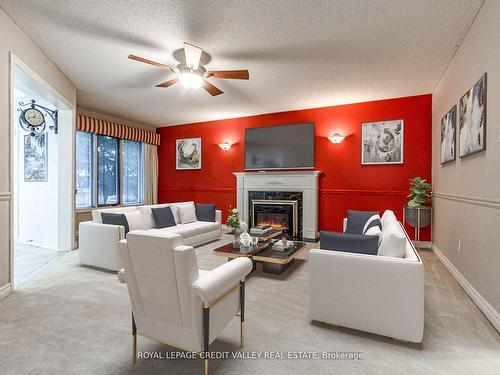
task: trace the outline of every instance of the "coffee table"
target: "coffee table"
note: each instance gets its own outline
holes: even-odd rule
[[[240,257],[248,257],[253,261],[255,270],[256,262],[261,262],[263,265],[263,273],[281,274],[293,263],[295,258],[306,248],[305,242],[295,241],[292,247],[284,251],[273,250],[272,247],[274,243],[270,241],[268,242],[260,243],[256,246],[252,246],[247,249],[234,248],[232,243],[223,246],[218,248],[213,251],[214,255],[223,256],[228,258],[228,261]]]

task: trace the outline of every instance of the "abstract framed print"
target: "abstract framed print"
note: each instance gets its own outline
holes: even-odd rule
[[[362,125],[362,165],[393,164],[403,164],[404,138],[404,120],[391,120],[389,121],[383,121],[364,123]]]
[[[455,104],[448,113],[442,118],[441,123],[441,164],[445,164],[452,161],[456,160],[456,123],[457,107]]]
[[[201,169],[201,138],[191,138],[187,139],[176,139],[176,170],[186,170]]]
[[[460,100],[459,105],[459,154],[460,158],[486,150],[486,125],[487,91],[487,75],[485,72],[482,77],[476,83]]]

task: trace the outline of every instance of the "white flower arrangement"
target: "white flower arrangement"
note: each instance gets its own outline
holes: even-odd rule
[[[235,208],[231,209],[230,207],[229,212],[229,214],[227,219],[226,226],[236,232],[236,231],[240,230],[241,226],[241,224],[238,210]]]

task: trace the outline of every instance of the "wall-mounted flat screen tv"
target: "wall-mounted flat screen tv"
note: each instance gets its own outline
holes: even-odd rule
[[[310,169],[314,168],[314,123],[296,124],[257,128],[247,128],[245,134],[245,169],[250,170],[283,169]]]

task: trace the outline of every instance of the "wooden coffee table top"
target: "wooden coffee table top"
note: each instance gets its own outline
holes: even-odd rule
[[[215,249],[213,252],[216,255],[223,256],[228,258],[249,257],[253,256],[256,253],[268,247],[270,243],[263,242],[259,242],[256,246],[251,246],[247,249],[242,250],[239,248],[234,248],[232,243],[223,246]]]
[[[266,242],[260,243],[256,246],[252,246],[247,249],[243,250],[233,248],[233,244],[231,243],[218,248],[213,251],[214,255],[223,256],[228,258],[249,257],[256,261],[281,264],[287,264],[300,254],[306,247],[306,243],[298,241],[294,241],[294,245],[287,250],[281,251],[273,250],[272,247],[274,243],[270,242]]]

